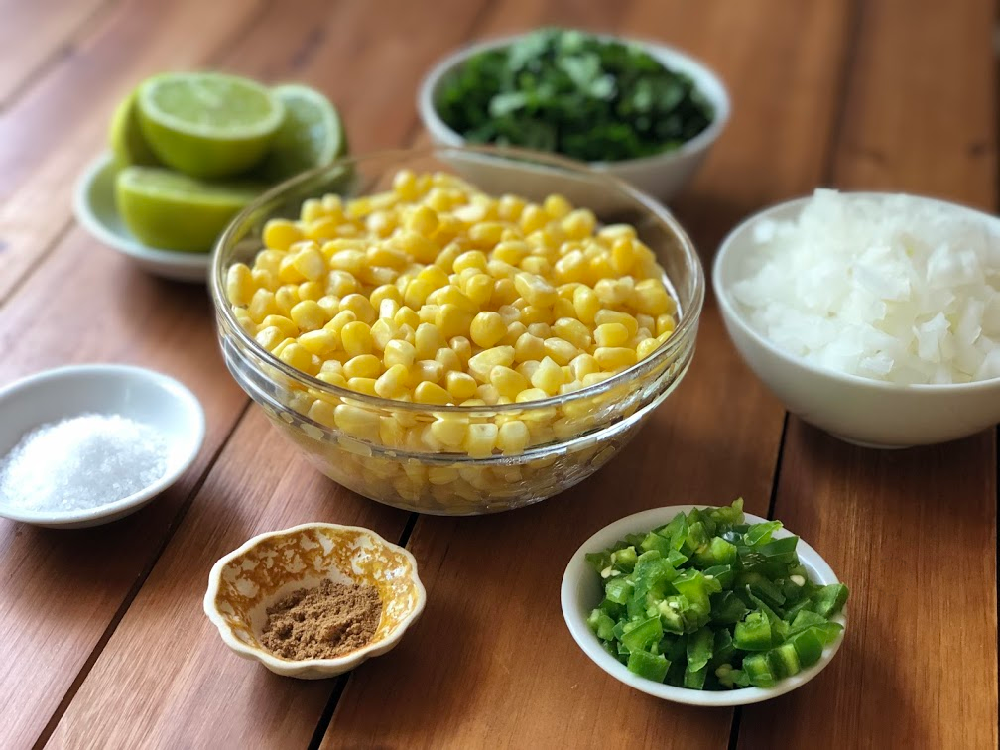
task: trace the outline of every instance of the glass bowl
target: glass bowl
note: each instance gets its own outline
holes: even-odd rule
[[[303,174],[267,192],[238,215],[218,241],[213,257],[210,284],[223,356],[230,373],[282,433],[296,443],[320,471],[342,485],[366,497],[402,509],[440,515],[473,515],[512,509],[543,500],[582,481],[618,453],[681,381],[691,362],[704,291],[703,271],[692,243],[671,213],[651,198],[620,181],[561,158],[517,150],[482,147],[435,147],[416,150],[387,152],[341,160],[328,167]],[[242,327],[226,295],[226,272],[235,262],[251,263],[262,247],[263,225],[271,218],[298,218],[303,201],[332,192],[347,198],[389,189],[397,170],[453,173],[493,196],[512,192],[539,203],[550,193],[560,193],[576,206],[590,208],[602,224],[627,223],[636,228],[639,239],[654,251],[669,280],[669,288],[678,304],[676,331],[647,358],[600,383],[574,392],[526,403],[486,406],[434,406],[379,398],[330,385],[290,366],[264,348]],[[429,449],[434,440],[432,428],[491,432],[512,420],[522,420],[531,432],[528,446],[517,455],[472,455],[458,448]]]

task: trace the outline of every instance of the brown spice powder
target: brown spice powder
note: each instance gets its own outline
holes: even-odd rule
[[[341,584],[325,579],[316,587],[298,589],[267,609],[268,619],[262,633],[261,644],[275,655],[290,660],[319,659],[340,657],[369,643],[378,627],[381,618],[382,604],[376,587],[364,584]]]

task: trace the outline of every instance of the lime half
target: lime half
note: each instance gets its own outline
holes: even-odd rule
[[[131,232],[143,243],[155,248],[191,252],[208,252],[233,216],[260,192],[260,187],[247,184],[208,184],[165,169],[132,166],[124,169],[116,175],[115,192],[119,212]]]
[[[262,159],[284,119],[285,111],[282,102],[265,87],[251,80],[226,74],[201,72],[197,73],[166,73],[149,79],[140,85],[137,95],[139,122],[143,134],[154,152],[164,164],[194,178],[221,178],[233,176],[246,171]]]
[[[119,103],[112,117],[109,133],[109,143],[114,157],[115,165],[119,168],[135,165],[154,166],[160,163],[143,136],[139,123],[135,103],[137,95],[133,92]]]
[[[289,84],[276,87],[271,91],[283,103],[286,114],[284,122],[273,139],[268,153],[257,172],[263,180],[276,183],[313,168],[327,165],[347,152],[347,143],[342,121],[336,109],[323,94],[310,87],[298,84]]]

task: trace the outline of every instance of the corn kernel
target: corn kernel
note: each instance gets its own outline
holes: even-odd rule
[[[571,212],[572,206],[561,194],[550,194],[544,201],[543,206],[546,213],[553,219],[561,219]]]
[[[414,390],[414,401],[417,403],[439,405],[445,405],[451,403],[451,398],[448,392],[435,383],[429,382],[421,382]]]
[[[375,388],[376,378],[362,377],[347,378],[347,387],[356,392],[372,396],[378,396]]]
[[[279,358],[284,362],[294,368],[309,374],[314,374],[318,372],[319,366],[318,362],[314,362],[314,357],[306,348],[297,343],[291,343],[284,347],[279,354]]]
[[[400,448],[405,444],[406,432],[405,428],[394,418],[390,416],[381,416],[379,419],[379,439],[382,444],[389,447]],[[379,390],[378,382],[376,382],[376,390]],[[384,397],[391,398],[391,396],[382,396]]]
[[[271,325],[260,329],[255,336],[255,340],[263,347],[269,351],[273,352],[274,348],[286,338],[284,333],[279,327]]]
[[[637,354],[634,349],[626,347],[597,347],[594,351],[593,356],[602,369],[606,371],[612,371],[624,367],[629,367],[633,365],[637,362]]]
[[[672,333],[676,327],[676,318],[671,314],[662,314],[656,317],[656,334],[659,336]]]
[[[452,304],[445,304],[440,306],[436,314],[435,323],[441,335],[447,338],[463,335],[468,332],[474,315],[470,311],[463,310]]]
[[[300,332],[298,325],[286,316],[271,314],[265,317],[261,322],[261,327],[277,327],[282,333],[284,337],[297,337]]]
[[[563,317],[556,320],[552,327],[553,331],[560,337],[568,341],[578,349],[585,350],[591,346],[591,336],[590,329],[584,324],[575,318],[569,317]],[[560,302],[565,302],[565,300],[560,300]]]
[[[497,243],[491,253],[491,258],[508,264],[512,266],[516,266],[530,254],[531,250],[528,244],[522,241],[506,241]]]
[[[559,365],[563,365],[567,364],[581,352],[571,343],[562,338],[553,336],[544,340],[544,347],[546,355],[550,357]]]
[[[652,337],[641,340],[636,347],[636,352],[638,359],[642,360],[648,357],[659,347],[660,343],[657,339]]]
[[[574,358],[570,363],[569,366],[575,380],[582,380],[585,375],[598,372],[600,371],[600,366],[591,354],[583,353]]]
[[[279,288],[275,294],[275,304],[280,312],[287,317],[294,306],[300,302],[297,285],[289,284]]]
[[[537,369],[531,379],[531,384],[536,388],[544,390],[549,395],[554,395],[558,393],[559,387],[567,380],[561,367],[553,358],[546,356],[541,361]]]
[[[549,307],[559,298],[555,289],[544,279],[538,276],[524,272],[520,272],[514,278],[514,285],[519,294],[532,305],[540,307]]]
[[[340,332],[342,345],[345,351],[352,357],[371,353],[373,342],[370,327],[365,323],[359,320],[355,320],[344,325]]]
[[[584,323],[589,325],[594,324],[596,315],[601,309],[600,302],[593,290],[586,286],[581,286],[574,289],[572,304],[577,318]]]
[[[520,392],[515,399],[516,403],[523,403],[545,399],[549,397],[549,395],[545,390],[538,388],[529,388]]]
[[[442,364],[433,359],[424,359],[416,361],[410,371],[410,382],[416,385],[422,382],[429,382],[438,383],[441,379],[444,373],[444,368]]]
[[[467,365],[470,372],[480,383],[487,383],[493,367],[499,366],[510,367],[514,360],[514,348],[509,346],[499,346],[483,350],[469,359]]]
[[[290,311],[290,316],[299,329],[306,331],[313,331],[322,327],[327,321],[327,317],[323,310],[315,301],[306,300],[296,304]]]
[[[440,364],[445,372],[456,372],[462,370],[463,366],[462,362],[458,354],[452,349],[448,347],[440,347],[434,357],[434,360]]]
[[[417,356],[416,347],[404,340],[392,340],[385,345],[384,349],[383,360],[387,368],[398,364],[404,366],[407,370],[413,366]]]
[[[371,354],[363,354],[354,356],[343,365],[343,372],[348,379],[357,378],[370,378],[374,379],[378,377],[382,370],[382,364],[377,357]]]
[[[508,455],[514,455],[523,453],[529,442],[530,438],[530,434],[526,425],[521,420],[512,420],[499,426],[496,443],[496,447],[500,449],[503,454]]]
[[[469,331],[471,340],[483,349],[488,349],[494,346],[507,333],[507,327],[498,312],[480,312],[473,317]]]
[[[469,425],[468,421],[465,417],[448,415],[440,417],[430,424],[430,433],[434,440],[443,446],[450,448],[456,448],[462,445],[467,433]],[[456,475],[457,470],[451,469]]]
[[[492,368],[489,375],[490,382],[497,390],[501,397],[513,398],[521,391],[528,387],[528,381],[524,376],[507,366],[497,366]]]
[[[334,270],[327,274],[326,285],[325,291],[329,295],[342,298],[358,291],[358,287],[357,280],[350,274],[344,271]]]
[[[605,323],[596,327],[594,331],[594,338],[595,342],[598,347],[617,347],[624,346],[631,337],[627,328],[621,323]]]
[[[421,322],[419,314],[411,308],[407,306],[402,306],[394,317],[395,323],[400,326],[408,325],[415,330],[418,328]]]
[[[474,378],[466,373],[454,371],[449,371],[445,376],[445,381],[446,389],[453,400],[457,403],[468,399],[475,396],[477,384]]]
[[[409,372],[406,366],[401,364],[397,364],[387,367],[385,372],[378,376],[375,383],[375,390],[378,395],[384,398],[398,398],[408,390]],[[348,364],[355,360],[350,360]]]
[[[249,267],[242,263],[236,263],[227,270],[226,293],[231,304],[245,306],[249,303],[254,291],[252,273]]]
[[[494,289],[494,281],[489,275],[481,273],[477,273],[466,281],[465,292],[468,298],[475,304],[480,307],[486,305],[491,299]]]
[[[476,394],[479,400],[483,401],[484,404],[489,405],[495,405],[500,397],[500,395],[495,386],[489,383],[485,383],[478,386]]]
[[[561,222],[561,228],[568,238],[576,240],[582,239],[588,237],[592,234],[596,224],[596,219],[593,213],[588,209],[582,208],[573,210],[564,216]]]
[[[636,310],[655,316],[660,314],[671,313],[676,310],[676,305],[661,282],[657,279],[646,279],[635,285],[635,289],[631,296],[631,303]]]
[[[625,326],[628,333],[629,338],[634,337],[638,329],[638,324],[635,318],[628,313],[605,310],[601,310],[595,315],[594,320],[598,326],[608,323],[619,323]]]
[[[281,219],[272,219],[267,222],[264,228],[262,238],[264,243],[267,247],[282,251],[287,251],[293,243],[301,241],[304,237],[303,232],[296,223]]]
[[[334,352],[337,348],[339,344],[338,336],[334,333],[327,330],[321,329],[304,333],[298,337],[298,342],[312,354],[320,357],[324,357]]]
[[[484,423],[486,424],[470,424],[463,443],[463,447],[471,458],[484,458],[492,455],[498,435],[498,427],[494,424]]]
[[[470,341],[465,336],[454,336],[448,338],[448,345],[458,356],[462,367],[465,367],[472,355],[472,349]]]
[[[340,404],[334,408],[334,418],[337,428],[350,435],[365,439],[375,439],[379,431],[379,415],[360,407],[346,404]]]
[[[267,270],[256,268],[251,271],[251,280],[255,289],[265,289],[273,291],[277,289],[279,285],[276,275]]]

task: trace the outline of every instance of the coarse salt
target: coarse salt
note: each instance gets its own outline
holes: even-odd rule
[[[959,383],[1000,377],[1000,233],[969,212],[929,200],[907,195],[871,196],[847,195],[824,189],[816,191],[795,221],[760,220],[750,228],[754,246],[743,277],[731,290],[751,326],[778,346],[817,365],[847,373],[900,384]]]
[[[14,448],[0,459],[0,504],[23,510],[54,512],[63,512],[94,508],[123,499],[148,487],[163,476],[167,469],[169,447],[164,437],[151,427],[117,415],[84,415],[43,425],[24,435]]]

